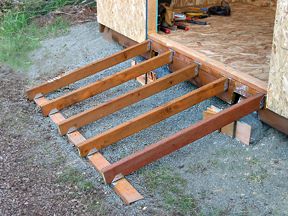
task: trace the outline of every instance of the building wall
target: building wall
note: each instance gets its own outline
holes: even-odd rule
[[[138,42],[143,42],[146,38],[146,0],[127,0],[123,1],[115,0],[97,0],[97,16],[98,22],[134,40]]]
[[[288,118],[288,0],[279,0],[276,13],[275,25],[274,30],[274,38],[273,42],[270,68],[269,79],[268,91],[267,108],[282,116]]]

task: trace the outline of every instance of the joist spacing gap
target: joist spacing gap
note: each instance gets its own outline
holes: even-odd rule
[[[212,97],[221,95],[227,91],[231,85],[229,79],[220,75],[211,80],[211,76],[202,86],[134,118],[91,138],[87,139],[77,130],[113,113],[165,90],[182,82],[201,78],[203,69],[201,64],[195,62],[188,63],[174,72],[160,78],[156,81],[140,87],[72,116],[66,118],[59,111],[87,99],[165,65],[170,64],[176,59],[174,50],[166,50],[140,63],[72,91],[52,100],[48,100],[45,95],[100,72],[111,67],[134,57],[151,53],[151,41],[147,41],[138,44],[68,73],[57,77],[27,91],[28,100],[34,100],[41,109],[44,116],[49,115],[52,121],[56,124],[61,135],[67,135],[68,139],[78,150],[82,157],[86,156],[95,169],[101,173],[106,183],[113,183],[113,189],[127,205],[144,197],[128,182],[125,176],[154,161],[159,159],[220,128],[260,108],[263,94],[256,94],[208,119],[199,122],[165,139],[151,145],[139,151],[112,164],[99,152],[125,138],[143,130]]]

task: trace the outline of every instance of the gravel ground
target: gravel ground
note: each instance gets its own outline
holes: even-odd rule
[[[76,68],[94,60],[111,54],[121,49],[119,45],[104,39],[98,31],[96,22],[72,27],[70,33],[64,36],[43,41],[41,48],[31,54],[33,65],[27,73],[15,73],[5,68],[1,68],[1,129],[1,189],[1,215],[56,214],[119,215],[282,215],[288,213],[288,137],[257,121],[256,116],[248,116],[248,122],[252,119],[257,128],[257,137],[252,146],[246,146],[237,141],[216,132],[128,176],[133,185],[144,195],[145,199],[125,207],[109,186],[104,185],[100,176],[86,161],[78,156],[77,152],[68,142],[66,138],[58,135],[57,130],[49,118],[43,118],[33,103],[28,103],[24,98],[23,90],[40,83],[61,73]],[[109,161],[114,162],[146,146],[185,128],[201,119],[202,111],[212,104],[221,108],[228,106],[217,98],[212,98],[123,140],[101,151]],[[173,99],[191,91],[196,87],[187,82],[178,85],[124,109],[80,129],[86,139],[133,118]],[[71,116],[140,86],[133,80],[64,110],[64,116]],[[76,83],[58,92],[51,94],[48,98],[54,98],[67,92],[128,67],[131,61],[127,61],[110,69]],[[162,75],[169,73],[164,66],[157,71]]]

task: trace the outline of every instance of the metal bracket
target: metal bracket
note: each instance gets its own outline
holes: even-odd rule
[[[225,83],[224,86],[224,91],[227,91],[229,89],[229,85],[231,81],[231,80],[232,79],[228,78]]]
[[[88,157],[90,157],[94,154],[98,152],[99,151],[95,148],[94,148],[90,150],[87,156]]]
[[[264,97],[261,99],[260,105],[260,109],[264,109],[265,107],[266,100],[266,96],[262,96]]]
[[[149,38],[148,43],[149,41],[148,46],[148,50],[151,51],[152,49],[152,42]]]
[[[173,62],[173,58],[175,54],[175,51],[173,49],[169,48],[169,50],[171,51],[170,60],[172,64]]]
[[[195,76],[198,76],[199,74],[200,69],[202,65],[200,62],[195,61],[193,62],[197,65],[194,70]]]
[[[59,110],[55,108],[53,109],[49,112],[49,116],[55,114],[59,112]]]

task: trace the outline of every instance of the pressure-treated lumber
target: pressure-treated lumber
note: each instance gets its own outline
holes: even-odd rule
[[[194,77],[197,75],[194,70],[195,68],[195,63],[168,75],[159,79],[152,83],[146,85],[115,98],[105,103],[99,105],[93,108],[73,116],[64,120],[65,121],[60,122],[58,126],[60,134],[63,135],[69,132],[84,126],[99,119],[104,117],[132,104],[144,99],[150,96],[160,92],[173,86],[179,83]]]
[[[66,86],[77,81],[87,77],[103,70],[111,67],[120,63],[149,51],[150,49],[150,41],[146,41],[139,44],[130,47],[105,58],[98,60],[73,71],[67,74],[61,75],[43,84],[28,90],[26,93],[29,100],[33,100],[37,94],[46,94],[54,91],[58,89]]]
[[[99,150],[112,144],[122,139],[140,131],[167,118],[180,112],[188,108],[209,98],[217,95],[224,92],[227,87],[227,78],[221,78],[213,82],[200,88],[173,100],[167,103],[133,119],[107,131],[95,137],[89,139],[85,142],[78,146],[79,151],[81,156],[86,156],[91,149],[95,148]]]
[[[113,75],[104,78],[89,85],[80,88],[65,95],[58,98],[52,100],[45,104],[41,107],[43,115],[47,116],[52,110],[57,109],[58,111],[64,108],[84,100],[102,92],[119,85],[130,80],[150,71],[169,63],[172,61],[172,53],[173,52],[169,51],[148,60],[140,63],[134,66],[119,72]]]
[[[151,145],[131,155],[126,157],[115,163],[102,169],[102,174],[106,183],[111,183],[116,175],[120,174],[127,175],[150,163],[159,159],[203,137],[228,124],[239,119],[244,116],[260,109],[261,105],[264,95],[260,93],[250,97],[242,102],[232,106],[226,109],[207,119],[201,121],[185,129],[180,131],[173,135],[169,137]]]

